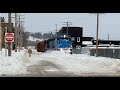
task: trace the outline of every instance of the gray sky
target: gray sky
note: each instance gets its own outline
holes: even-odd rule
[[[67,22],[72,22],[72,25],[69,26],[72,26],[83,27],[83,36],[91,36],[95,38],[96,38],[96,15],[87,13],[25,13],[25,27],[26,31],[35,32],[40,32],[44,33],[46,32],[48,33],[52,31],[52,32],[56,29],[55,24],[58,24],[58,31],[62,26],[66,26],[61,24],[63,24],[63,22],[69,21]],[[99,32],[99,38],[102,39],[107,39],[108,34],[109,32],[109,35],[110,39],[115,40],[120,40],[120,13],[105,13],[107,14],[102,14],[100,15]]]

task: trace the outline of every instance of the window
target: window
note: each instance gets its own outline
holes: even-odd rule
[[[77,37],[77,42],[80,42],[80,37]]]
[[[76,49],[81,49],[81,46],[78,46],[77,44]]]

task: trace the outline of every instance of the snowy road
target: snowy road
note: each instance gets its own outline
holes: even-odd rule
[[[16,57],[10,59],[14,59],[15,58],[13,65],[12,63],[9,69],[9,66],[7,69],[5,66],[0,69],[1,71],[2,77],[8,76],[17,77],[53,77],[112,77],[120,77],[120,61],[119,59],[115,59],[100,57],[95,57],[82,54],[69,54],[57,51],[48,51],[44,53],[40,53],[35,50],[34,49],[31,57],[28,57],[28,54],[26,50],[25,50],[23,54],[21,51],[21,58],[18,56],[20,56],[19,52],[17,55],[16,53]],[[18,61],[15,62],[15,60],[16,60]],[[4,69],[5,71],[2,70]],[[15,68],[16,67],[18,68]]]
[[[31,76],[35,77],[33,76],[38,77],[57,77],[68,76],[72,76],[72,74],[70,73],[65,72],[63,68],[60,66],[51,61],[50,60],[50,59],[55,60],[56,60],[56,58],[52,58],[46,59],[47,58],[42,58],[42,55],[45,53],[39,53],[35,51],[33,51],[32,57],[29,58],[30,61],[27,67],[27,71],[31,73],[27,76]]]
[[[96,58],[96,57],[84,55],[75,55],[67,54],[57,51],[50,51],[43,53],[39,53],[35,51],[33,51],[32,57],[29,58],[29,62],[30,61],[27,68],[28,70],[32,75],[32,76],[49,77],[98,77],[98,76],[102,77],[107,76],[107,77],[112,76],[119,77],[120,75],[120,60],[116,59],[105,58],[101,57]]]
[[[109,77],[113,76],[114,77],[119,77],[120,75],[120,60],[116,59],[114,59],[99,57],[98,58],[91,56],[83,55],[77,54],[79,55],[74,54],[74,55],[64,53],[57,51],[49,51],[44,53],[40,53],[35,50],[33,50],[32,57],[28,57],[25,59],[29,59],[29,62],[25,65],[27,65],[27,70],[30,74],[26,75],[28,76],[43,77],[100,77],[105,77],[105,76]],[[27,53],[26,55],[28,56]]]

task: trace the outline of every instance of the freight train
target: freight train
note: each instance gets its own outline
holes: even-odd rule
[[[55,50],[62,51],[66,53],[71,53],[72,55],[72,42],[70,37],[66,35],[62,35],[55,37],[51,39],[45,40],[38,43],[37,44],[37,51],[40,52],[45,52],[47,50]]]
[[[37,47],[37,51],[43,51],[41,52],[45,51],[44,52],[48,49],[63,51],[67,53],[72,53],[73,49],[76,50],[74,49],[79,49],[77,48],[82,46],[82,34],[83,36],[82,29],[84,28],[80,27],[68,27],[68,35],[67,32],[67,27],[62,27],[59,31],[58,33],[57,31],[57,36],[51,38],[47,40],[46,41],[45,46],[44,44],[41,48],[40,45],[39,47],[40,43],[36,44],[39,45]],[[47,49],[45,49],[46,47]]]

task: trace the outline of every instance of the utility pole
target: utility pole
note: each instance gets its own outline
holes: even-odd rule
[[[8,33],[11,33],[11,13],[8,13]],[[11,42],[8,42],[8,56],[11,56]]]
[[[20,33],[20,46],[22,49],[23,43],[23,34],[22,36],[23,30],[23,21],[21,21],[21,26],[20,30],[21,28]]]
[[[18,39],[17,34],[17,13],[15,13],[15,52],[17,52],[17,41],[18,43],[17,37]]]
[[[23,43],[22,36],[23,31],[22,33],[23,27],[22,25],[24,24],[21,22],[24,22],[20,20],[25,18],[21,18],[20,16],[22,16],[24,15],[20,15],[20,12],[19,14],[19,20],[18,33],[18,50],[20,53],[20,48],[22,48],[22,41]]]
[[[7,42],[5,42],[5,56],[7,56]],[[8,29],[8,28],[6,26],[5,31],[6,34]]]
[[[0,53],[2,55],[2,27],[1,27],[1,22],[0,22]],[[2,60],[2,57],[0,58]],[[0,62],[1,63],[1,62]],[[1,64],[0,65],[1,65]]]
[[[19,16],[18,25],[18,36],[17,34],[18,38],[18,52],[20,52],[20,14],[19,12]]]
[[[52,43],[49,45],[51,45],[50,48],[51,50],[53,46],[53,39],[52,41],[53,37],[52,32],[51,33],[51,37]]]
[[[67,25],[67,32],[66,33],[68,37],[68,31],[69,33],[68,29],[68,25],[72,25],[72,23],[67,21],[68,22],[64,22],[62,23],[67,23],[62,25]]]
[[[0,51],[2,51],[2,32],[1,21],[0,24]]]
[[[52,38],[52,31],[51,33],[51,40]]]
[[[99,13],[97,13],[97,26],[96,39],[96,57],[98,57],[98,35],[99,23]]]
[[[109,39],[109,33],[108,35],[108,41]]]
[[[66,22],[67,24],[67,37],[68,35],[68,22]]]
[[[56,37],[57,35],[57,24],[55,24],[56,28],[55,32],[56,30]]]
[[[96,57],[98,57],[98,35],[99,23],[99,15],[101,14],[105,14],[103,13],[92,13],[95,14],[97,17],[97,25],[96,38]]]

